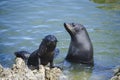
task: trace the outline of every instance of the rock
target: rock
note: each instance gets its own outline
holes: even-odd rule
[[[46,80],[58,80],[60,75],[61,75],[62,71],[61,70],[57,68],[53,68],[51,69],[47,67],[45,67]]]
[[[3,68],[1,64],[0,67],[0,74],[3,70]]]
[[[11,70],[8,68],[5,69],[2,69],[4,70],[0,73],[0,77],[7,77],[5,76],[9,77],[12,76],[8,74],[11,74]]]
[[[43,65],[39,65],[39,70],[36,69],[34,70],[29,69],[23,60],[24,59],[18,58],[16,58],[15,63],[12,68],[3,68],[0,64],[0,80],[67,80],[67,78],[62,72],[59,68],[54,68],[50,69],[49,67],[44,67]]]
[[[120,80],[120,67],[118,69],[117,67],[114,71],[115,73],[114,76],[110,79],[113,80]]]

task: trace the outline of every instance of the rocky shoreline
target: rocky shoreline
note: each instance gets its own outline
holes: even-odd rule
[[[114,70],[115,74],[114,75],[110,80],[120,80],[120,67],[119,67]]]
[[[21,58],[16,58],[15,63],[12,68],[3,68],[0,64],[0,80],[68,80],[67,76],[64,75],[62,71],[58,68],[55,67],[55,68],[50,69],[49,67],[45,67],[41,65],[39,65],[39,70],[30,70],[25,63]]]
[[[60,71],[62,70],[56,67],[51,69],[50,68],[46,66],[46,67],[42,65],[39,65],[39,70],[36,69],[34,70],[29,69],[25,63],[21,58],[16,58],[15,60],[15,64],[13,64],[12,68],[3,68],[0,64],[0,80],[69,80],[67,76],[62,73],[64,72]],[[115,74],[110,80],[120,80],[120,67],[119,67],[114,70]]]

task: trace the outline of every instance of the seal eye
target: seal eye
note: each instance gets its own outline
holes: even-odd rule
[[[84,30],[83,26],[81,29],[82,30]]]
[[[79,32],[80,28],[79,30],[79,27],[75,27],[74,30],[77,32]]]
[[[72,23],[72,26],[75,27],[75,25],[76,24]]]

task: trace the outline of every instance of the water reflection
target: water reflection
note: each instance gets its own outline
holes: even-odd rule
[[[63,67],[64,71],[63,69],[64,74],[66,74],[69,78],[69,80],[89,80],[91,78],[93,71],[93,67],[81,64],[70,63],[66,61],[64,61]],[[74,76],[73,77],[73,75],[74,75]]]
[[[107,3],[115,3],[119,1],[120,0],[90,0],[96,3],[102,4]]]
[[[98,6],[96,7],[102,9],[107,10],[120,10],[120,0],[90,0],[96,3],[100,4],[102,5]]]

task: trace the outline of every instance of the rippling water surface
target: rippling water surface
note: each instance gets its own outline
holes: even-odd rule
[[[60,53],[57,59],[55,59],[56,64],[64,59],[67,53],[68,47],[69,47],[70,37],[68,33],[64,30],[63,23],[66,22],[74,22],[83,24],[87,29],[93,44],[94,48],[94,53],[95,65],[93,69],[87,68],[80,65],[74,65],[69,69],[65,69],[64,72],[66,75],[70,76],[70,79],[75,80],[108,80],[111,76],[113,74],[112,69],[116,66],[120,65],[120,5],[119,7],[120,2],[108,3],[100,3],[94,2],[96,3],[92,2],[97,0],[88,1],[90,0],[36,0],[0,0],[0,63],[5,67],[10,67],[14,63],[14,59],[15,57],[13,53],[16,51],[21,50],[26,50],[30,52],[35,51],[33,50],[37,49],[42,39],[45,35],[51,34],[55,35],[57,37],[59,42],[58,41],[57,47],[60,49]]]

